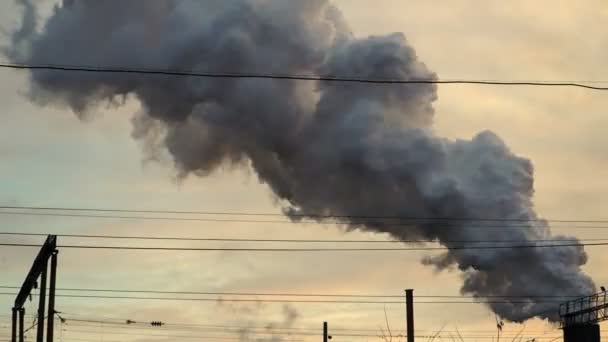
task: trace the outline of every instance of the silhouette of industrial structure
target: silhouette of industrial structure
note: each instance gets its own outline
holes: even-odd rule
[[[599,322],[608,320],[608,293],[604,291],[600,293],[589,296],[580,298],[566,302],[560,305],[559,312],[561,320],[561,326],[564,332],[564,342],[600,342],[601,339],[600,334]]]
[[[44,342],[44,337],[45,319],[47,322],[47,342],[53,342],[54,334],[55,298],[56,281],[57,259],[58,252],[56,242],[58,238],[54,235],[49,235],[40,250],[15,300],[12,312],[12,319],[11,342],[24,342],[25,338],[24,333],[24,325],[25,311],[24,304],[34,288],[39,287],[39,304],[38,309],[36,342]],[[50,277],[48,299],[48,313],[45,317],[46,300],[47,296],[46,292],[47,286],[47,274],[49,266],[50,259]]]
[[[15,300],[12,312],[12,342],[24,342],[24,323],[25,311],[24,304],[29,297],[33,289],[39,287],[39,301],[36,326],[36,342],[44,342],[44,331],[46,326],[46,342],[53,342],[54,336],[55,298],[58,254],[57,245],[57,236],[49,235],[40,250],[31,267]],[[601,342],[599,323],[608,319],[608,293],[602,286],[602,292],[592,295],[565,302],[559,306],[559,314],[563,331],[564,342]],[[409,289],[406,292],[406,336],[407,342],[413,342],[415,337],[414,330],[414,311],[413,290]],[[323,341],[328,342],[331,338],[328,332],[328,324],[324,321],[323,328]],[[46,292],[47,288],[47,275],[50,263],[50,280],[48,284],[48,296]],[[155,321],[150,323],[153,326],[161,326],[165,323]],[[48,308],[48,313],[44,313]]]

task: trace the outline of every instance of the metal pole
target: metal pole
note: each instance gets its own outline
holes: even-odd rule
[[[323,322],[323,340],[324,342],[328,342],[328,324],[327,322]]]
[[[36,281],[40,276],[43,269],[47,267],[48,263],[48,260],[56,249],[56,243],[57,237],[53,235],[49,235],[46,242],[42,247],[25,279],[13,306],[16,308],[22,308],[30,295],[32,290],[36,285]]]
[[[405,290],[406,294],[406,317],[407,323],[406,327],[407,337],[407,342],[414,342],[415,338],[414,325],[414,319],[413,296],[413,291],[414,290],[410,289]]]
[[[45,309],[46,306],[45,301],[46,297],[47,275],[47,270],[48,266],[45,260],[41,274],[40,291],[39,293],[40,297],[38,311],[37,333],[37,337],[36,342],[44,342],[44,331]]]
[[[56,279],[56,278],[58,251],[54,251],[51,257],[50,281],[49,288],[49,301],[48,305],[47,326],[47,342],[53,342],[54,336],[54,327],[55,305]]]
[[[17,342],[17,308],[13,308],[12,311],[12,330],[11,341],[13,342]]]
[[[19,342],[24,342],[25,339],[24,336],[25,313],[25,309],[24,308],[20,308],[22,309],[19,309]]]

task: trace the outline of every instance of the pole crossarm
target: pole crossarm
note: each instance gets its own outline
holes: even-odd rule
[[[49,259],[56,250],[57,237],[54,235],[49,235],[46,241],[40,250],[17,296],[15,300],[14,307],[18,309],[22,308],[28,297],[35,285],[36,281],[46,267]]]
[[[14,306],[12,310],[12,327],[11,342],[24,342],[24,316],[25,312],[24,305],[32,290],[35,286],[37,279],[41,278],[39,299],[40,299],[38,311],[37,332],[36,342],[44,342],[44,327],[46,302],[46,283],[49,260],[51,260],[51,276],[48,311],[50,316],[47,335],[47,342],[53,342],[53,337],[54,333],[53,320],[55,300],[55,290],[57,259],[57,236],[53,235],[49,235],[40,250],[33,263],[15,300]]]
[[[608,292],[602,292],[589,296],[580,298],[566,302],[560,305],[559,313],[561,320],[561,328],[567,328],[582,325],[588,325],[597,323],[608,320]]]

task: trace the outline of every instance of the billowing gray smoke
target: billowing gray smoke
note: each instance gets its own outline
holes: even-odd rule
[[[573,239],[551,235],[548,225],[539,219],[533,208],[533,167],[529,160],[514,155],[499,137],[487,130],[468,140],[449,140],[436,136],[432,128],[436,90],[434,85],[388,85],[260,79],[230,79],[51,71],[38,70],[31,73],[30,97],[37,103],[66,105],[79,115],[101,103],[121,104],[126,97],[139,99],[144,110],[134,117],[134,136],[150,148],[166,145],[180,173],[204,176],[225,163],[250,164],[261,179],[280,198],[291,204],[285,213],[295,219],[308,213],[349,216],[450,217],[485,217],[522,220],[515,228],[475,227],[479,222],[424,220],[412,227],[385,220],[343,219],[354,229],[388,233],[396,239],[435,239],[449,248],[463,245],[457,240],[498,240]],[[316,74],[368,78],[432,79],[436,77],[419,59],[402,34],[357,38],[351,33],[339,10],[327,0],[286,1],[282,0],[191,0],[177,1],[145,0],[63,1],[43,25],[36,23],[36,4],[22,0],[25,16],[5,53],[13,62],[108,67],[125,67],[267,74]],[[457,266],[463,274],[462,293],[496,300],[495,296],[522,296],[507,303],[489,304],[491,309],[507,320],[520,321],[536,316],[555,319],[555,303],[543,302],[534,296],[564,296],[594,292],[594,282],[580,270],[587,257],[582,247],[520,249],[451,250],[423,261],[440,269]]]

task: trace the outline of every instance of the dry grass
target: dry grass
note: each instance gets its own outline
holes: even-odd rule
[[[385,342],[402,342],[406,340],[406,335],[402,334],[393,335],[388,318],[386,308],[384,310],[386,328],[380,328],[380,334],[377,336]],[[424,338],[426,338],[425,342],[434,342],[437,338],[441,339],[440,335],[443,330],[443,327],[432,335]],[[462,337],[459,338],[462,340]]]
[[[432,335],[417,338],[418,341],[433,342],[437,340],[442,341],[446,339],[453,342],[466,342],[457,327],[455,329],[455,334],[450,333],[446,336],[441,334],[446,326],[444,326]],[[385,318],[385,328],[380,327],[380,333],[377,337],[386,342],[405,342],[406,338],[405,334],[400,334],[394,335],[390,326],[385,308],[384,312]],[[525,329],[525,325],[519,331],[511,340],[511,342],[535,342],[535,339],[524,341],[523,333]],[[496,339],[492,338],[492,342],[500,342],[502,330],[504,323],[497,318],[496,321],[497,334]]]

